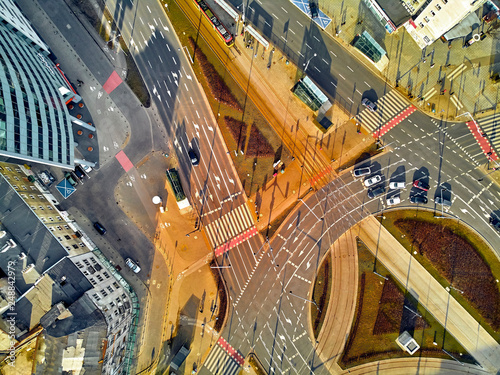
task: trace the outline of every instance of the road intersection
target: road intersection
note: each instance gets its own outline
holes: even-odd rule
[[[307,299],[318,266],[325,255],[358,222],[386,208],[386,196],[368,200],[362,181],[356,180],[346,171],[315,193],[308,196],[287,219],[273,238],[265,240],[257,235],[247,236],[253,229],[252,218],[246,205],[246,198],[205,96],[195,78],[188,58],[185,54],[160,3],[151,0],[142,2],[106,2],[124,38],[131,47],[135,47],[134,56],[152,95],[154,113],[152,126],[133,130],[134,146],[124,150],[133,163],[137,163],[145,145],[150,142],[155,149],[162,149],[168,141],[180,160],[180,174],[188,196],[200,218],[211,247],[223,250],[216,254],[220,265],[229,267],[221,270],[230,292],[231,307],[223,337],[241,353],[255,352],[271,373],[329,373],[323,355],[326,345],[311,340],[308,318],[309,305],[299,297]],[[445,188],[451,195],[452,207],[446,211],[477,229],[490,244],[498,244],[498,235],[488,223],[489,216],[500,204],[498,187],[488,181],[478,181],[484,176],[476,167],[488,160],[464,123],[449,123],[432,119],[417,111],[408,113],[382,133],[381,128],[409,108],[398,96],[338,46],[317,44],[319,29],[312,25],[302,36],[288,40],[286,48],[296,48],[299,67],[301,59],[310,58],[311,45],[317,45],[320,53],[311,63],[308,72],[317,81],[331,82],[332,88],[327,93],[346,105],[353,115],[357,115],[363,126],[382,140],[388,151],[375,159],[359,163],[372,166],[372,171],[383,176],[381,184],[387,186],[389,181],[405,181],[407,188],[401,192],[402,205],[407,206],[409,195],[422,194],[410,186],[414,178],[425,178],[430,182],[429,203],[424,206],[441,212],[433,201]],[[367,116],[358,104],[365,92],[387,101],[388,115],[380,119]],[[112,196],[97,196],[93,190],[87,195],[80,194],[79,201],[96,197],[109,211],[109,215],[117,215]],[[116,161],[104,167],[110,183],[118,180],[122,173]],[[352,300],[344,302],[346,309],[340,310],[343,332],[352,313]],[[192,147],[201,155],[200,166],[192,166],[187,153]],[[214,371],[210,361],[201,373],[224,373],[218,366]],[[343,345],[344,336],[331,345],[338,355]],[[147,254],[140,260],[144,268],[152,263]],[[167,132],[163,137],[154,131],[155,126]],[[346,267],[355,273],[353,258]],[[450,369],[460,368],[449,361],[444,361]],[[339,78],[331,79],[329,69],[334,70]],[[117,223],[116,233],[127,231]],[[341,284],[344,280],[338,273],[335,280]],[[233,365],[227,368],[228,374],[237,368]],[[202,34],[211,35],[206,27]],[[138,151],[137,138],[142,138]],[[433,365],[443,362],[428,360]],[[363,76],[363,84],[356,81]]]

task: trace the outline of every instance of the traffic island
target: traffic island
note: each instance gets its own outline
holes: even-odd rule
[[[451,359],[450,355],[462,362],[475,363],[473,359],[465,350],[421,304],[404,289],[403,285],[393,279],[390,273],[380,262],[376,262],[375,258],[359,238],[357,244],[359,273],[358,296],[355,314],[355,319],[339,364],[344,370],[366,363],[394,358],[406,358],[410,357]],[[416,341],[420,348],[413,356],[402,350],[396,341],[403,331],[408,332]]]
[[[448,218],[434,218],[434,212],[418,210],[397,210],[384,212],[384,217],[379,219],[385,227],[404,247],[444,288],[448,288],[455,299],[494,337],[496,341],[500,343],[500,290],[499,286],[500,274],[500,262],[494,252],[478,233],[468,226],[452,217]]]

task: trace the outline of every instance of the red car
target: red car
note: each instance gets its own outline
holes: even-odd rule
[[[415,180],[414,179],[413,184],[414,187],[424,191],[428,191],[430,187],[429,185],[424,182],[420,180]]]

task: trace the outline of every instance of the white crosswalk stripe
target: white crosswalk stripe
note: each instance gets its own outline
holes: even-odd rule
[[[476,120],[484,134],[485,133],[491,145],[497,154],[500,154],[500,112],[480,119]]]
[[[452,80],[455,78],[457,78],[463,71],[467,69],[467,66],[463,63],[459,66],[449,74],[446,78],[451,81]]]
[[[252,216],[246,204],[244,204],[237,207],[228,213],[218,218],[205,226],[206,233],[213,247],[216,248],[249,229],[254,226]]]
[[[230,357],[226,351],[219,345],[215,345],[213,350],[211,351],[204,364],[204,367],[214,375],[235,375],[240,371],[240,366],[237,361]]]
[[[356,121],[360,123],[360,125],[371,133],[375,132],[378,128],[383,126],[390,120],[409,106],[407,102],[398,95],[397,91],[392,90],[377,101],[377,110],[373,112],[367,109],[365,109],[356,116]]]
[[[460,110],[462,107],[463,109],[463,105],[460,101],[456,95],[452,95],[450,98],[450,99],[457,109]]]
[[[427,91],[427,92],[422,95],[422,98],[427,101],[437,93],[437,89],[434,87],[433,87]]]

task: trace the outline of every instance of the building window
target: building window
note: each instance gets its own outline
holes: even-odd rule
[[[96,279],[91,278],[89,279],[91,283],[95,286],[97,283],[95,280]]]
[[[107,286],[108,291],[111,293],[113,292],[113,288],[111,286]]]
[[[430,21],[428,17],[426,16],[425,15],[424,20],[428,23]]]
[[[97,293],[94,293],[93,296],[98,302],[100,299],[100,298]]]
[[[84,246],[85,248],[85,244],[82,242],[78,244],[80,245],[79,246],[83,248]]]
[[[435,16],[435,12],[431,10],[430,13],[433,17]]]
[[[99,292],[105,297],[107,296],[107,292],[103,289]]]
[[[75,249],[78,249],[80,247],[76,244],[74,244],[71,246]]]
[[[422,28],[424,28],[424,24],[421,22],[420,21],[419,26]]]
[[[99,274],[95,276],[97,277],[97,278],[101,283],[103,280],[103,279],[101,275]]]
[[[110,277],[108,273],[105,271],[104,270],[103,275],[108,279]]]
[[[76,262],[76,266],[79,268],[83,268],[83,266],[80,262]]]
[[[113,286],[117,289],[119,288],[119,286],[117,282],[113,282]]]
[[[39,206],[40,210],[44,210],[44,207],[43,206]]]
[[[436,4],[436,8],[438,11],[442,9],[440,5],[438,4]]]

